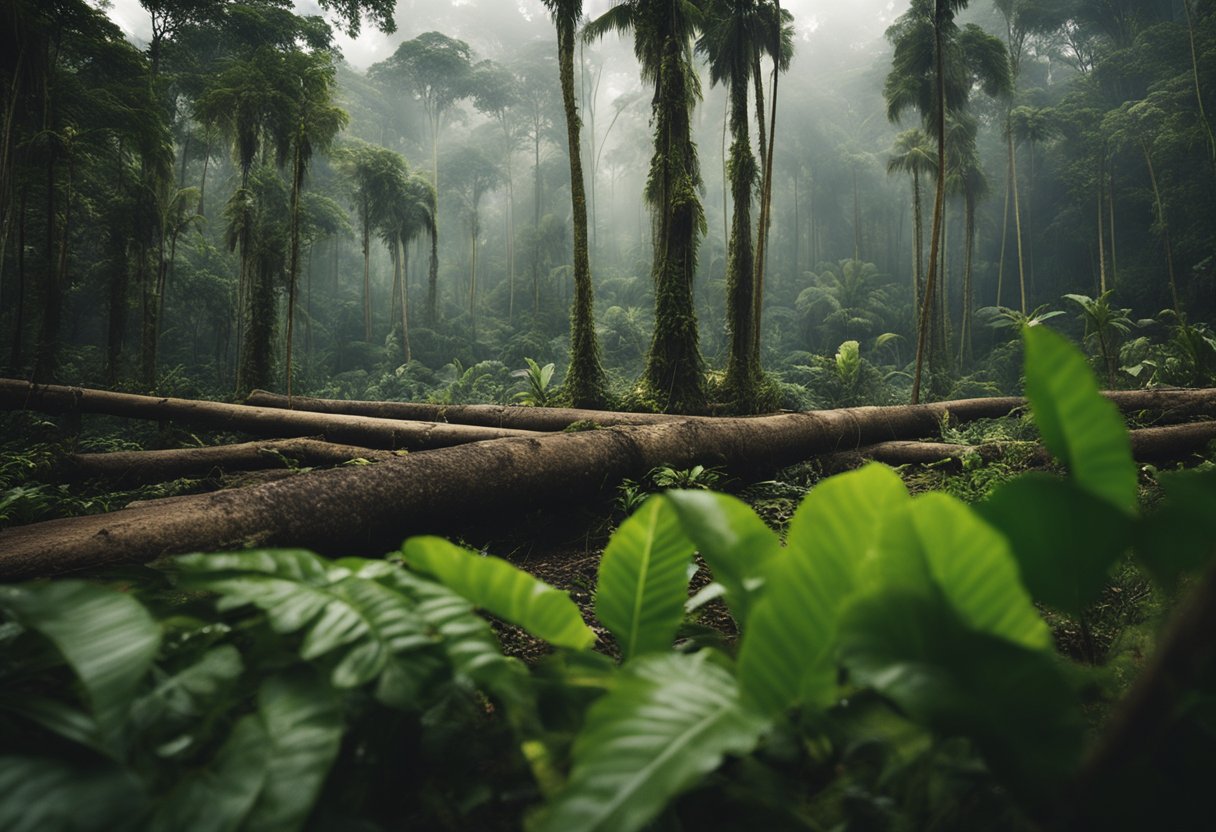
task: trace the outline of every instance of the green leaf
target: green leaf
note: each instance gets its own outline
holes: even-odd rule
[[[1032,649],[1048,649],[1051,645],[1050,631],[1038,613],[1020,579],[1017,563],[1005,538],[960,500],[941,493],[928,493],[912,501],[906,508],[893,514],[884,527],[876,556],[871,566],[868,582],[872,590],[901,589],[932,597],[939,592],[968,627]]]
[[[178,832],[189,829],[193,832],[231,832],[238,829],[256,801],[268,776],[267,767],[271,757],[270,741],[262,720],[254,713],[239,719],[224,744],[209,762],[178,781],[172,790],[159,804],[148,826],[149,832]]]
[[[747,622],[740,651],[738,675],[747,701],[770,715],[803,700],[820,707],[830,704],[836,689],[835,638],[838,609],[855,587],[858,565],[872,553],[887,515],[909,499],[900,478],[887,467],[873,463],[857,471],[833,477],[813,488],[791,521],[786,550],[769,562],[764,592]]]
[[[437,537],[415,537],[404,542],[403,551],[406,564],[429,575],[477,606],[506,621],[521,627],[533,635],[559,647],[585,649],[594,644],[596,636],[583,621],[578,608],[566,593],[554,588],[499,558],[481,556]]]
[[[88,766],[70,763],[66,760],[11,756],[1,756],[0,761],[0,828],[8,832],[116,832],[137,828],[147,799],[138,782],[132,775],[111,764]]]
[[[528,825],[531,832],[633,832],[652,820],[671,799],[717,768],[727,754],[743,755],[751,751],[768,723],[741,706],[737,686],[729,671],[709,661],[709,650],[693,655],[671,654],[640,657],[619,676],[616,686],[589,709],[585,725],[574,742],[572,771],[566,788]]]
[[[162,633],[146,609],[133,597],[98,586],[78,581],[64,581],[55,583],[0,587],[0,607],[23,626],[38,632],[51,641],[73,670],[85,690],[96,722],[103,732],[112,733],[122,725],[138,687],[145,677],[159,648]]]
[[[300,829],[308,817],[340,748],[343,730],[340,702],[331,687],[307,669],[288,674],[272,676],[263,683],[258,696],[259,715],[270,748],[263,787],[244,824],[246,829],[271,832]]]
[[[992,768],[1025,796],[1039,797],[1067,782],[1079,760],[1084,729],[1078,701],[1050,651],[1029,650],[1003,639],[972,631],[941,601],[913,592],[890,588],[879,593],[855,597],[842,612],[840,623],[840,656],[854,683],[875,688],[910,716],[943,736],[962,735],[973,738]]]
[[[749,589],[749,583],[762,575],[766,564],[781,550],[780,539],[749,506],[736,498],[721,493],[697,490],[667,491],[666,498],[675,509],[685,534],[690,538],[709,567],[715,579],[726,588],[728,602],[737,620],[742,623],[746,621],[752,602],[753,591]]]
[[[1104,587],[1110,567],[1130,545],[1132,523],[1128,515],[1073,483],[1043,473],[1029,473],[999,486],[988,499],[976,507],[982,516],[1005,535],[1017,560],[1022,581],[1036,600],[1072,615],[1079,615]]]
[[[602,556],[598,577],[596,600],[596,616],[615,636],[626,660],[645,653],[669,650],[682,617],[688,590],[687,568],[694,546],[684,534],[675,511],[663,496],[657,495],[649,498],[612,536]]]
[[[305,632],[299,655],[309,661],[332,655],[337,659],[331,675],[334,686],[350,688],[372,681],[385,669],[391,658],[430,644],[433,640],[409,597],[377,582],[352,575],[348,568],[329,565],[313,553],[296,550],[268,550],[218,555],[195,555],[179,558],[175,564],[184,586],[213,591],[223,595],[227,603],[251,604],[265,611],[271,626],[279,633]]]
[[[1216,477],[1216,470],[1167,472],[1159,474],[1158,479],[1164,495],[1157,509],[1137,526],[1135,539],[1137,555],[1161,586],[1172,587],[1182,575],[1200,571],[1216,557]]]
[[[1024,329],[1026,393],[1044,443],[1054,456],[1065,465],[1080,486],[1126,511],[1133,511],[1137,502],[1137,475],[1126,427],[1115,405],[1099,395],[1097,382],[1083,355],[1061,335],[1040,326]]]

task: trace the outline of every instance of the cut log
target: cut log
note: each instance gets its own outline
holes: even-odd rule
[[[245,401],[250,406],[407,420],[421,420],[483,426],[555,432],[579,422],[592,422],[600,426],[660,424],[693,417],[665,414],[618,412],[566,408],[490,405],[446,405],[410,402],[337,400],[292,396],[289,403],[288,397],[262,390],[254,390]]]
[[[424,450],[493,439],[536,435],[529,431],[429,422],[413,422],[346,415],[258,408],[245,405],[174,398],[162,398],[82,388],[51,385],[33,385],[23,380],[0,379],[0,410],[32,410],[55,414],[96,413],[129,418],[178,421],[218,429],[272,437],[297,437],[320,436],[331,442],[381,449]]]
[[[164,482],[183,477],[205,477],[220,472],[248,471],[299,466],[325,466],[340,465],[356,458],[378,461],[394,456],[393,452],[342,445],[306,438],[294,438],[198,448],[82,454],[73,454],[65,457],[58,469],[59,475],[68,480],[101,479],[120,486]]]
[[[560,431],[577,422],[590,422],[600,426],[660,424],[691,418],[712,418],[558,408],[490,405],[443,405],[403,402],[357,401],[291,397],[292,410],[409,420],[422,419],[431,421],[539,431]],[[1165,424],[1197,418],[1216,417],[1216,388],[1198,389],[1161,389],[1126,391],[1104,392],[1124,413],[1151,413],[1156,421]],[[952,415],[960,420],[1002,416],[1026,404],[1019,396],[950,401]],[[256,390],[249,397],[246,404],[266,408],[288,409],[287,396]]]
[[[919,441],[888,441],[850,451],[835,452],[818,457],[825,474],[853,469],[868,461],[876,461],[891,465],[937,465],[945,463],[961,463],[965,457],[975,455],[986,463],[1002,459],[1013,453],[1028,454],[1024,461],[1034,465],[1044,465],[1051,461],[1051,455],[1041,447],[1027,443],[988,443],[977,446]],[[1216,420],[1177,425],[1138,429],[1129,432],[1133,456],[1139,462],[1185,461],[1186,455],[1204,450],[1207,445],[1216,440]]]

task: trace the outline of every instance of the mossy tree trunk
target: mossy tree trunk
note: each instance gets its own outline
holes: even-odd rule
[[[727,299],[730,334],[729,351],[725,384],[726,396],[740,412],[750,410],[760,370],[754,334],[755,318],[753,305],[755,296],[754,263],[750,206],[757,173],[757,166],[750,147],[747,99],[747,74],[741,70],[733,73],[730,80],[731,101],[730,124],[732,137],[729,170],[733,208],[727,267]]]

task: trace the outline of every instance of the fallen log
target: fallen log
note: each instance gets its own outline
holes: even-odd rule
[[[431,421],[541,431],[560,431],[577,422],[588,422],[603,426],[660,424],[691,418],[712,418],[670,415],[574,409],[492,405],[442,405],[413,402],[336,400],[294,396],[290,402],[291,410],[357,415],[380,418]],[[1158,423],[1169,423],[1204,417],[1216,417],[1216,388],[1196,389],[1160,389],[1104,392],[1125,413],[1151,413]],[[1026,403],[1021,397],[993,397],[952,402],[951,415],[961,420],[1005,415]],[[288,409],[288,397],[256,389],[246,400],[248,405],[266,408]],[[985,415],[973,415],[977,409]]]
[[[339,400],[294,396],[289,400],[287,396],[256,389],[246,398],[246,404],[259,407],[408,420],[421,420],[483,426],[555,432],[579,422],[591,422],[599,426],[637,425],[660,424],[692,417],[669,414],[639,413],[509,405],[447,405],[411,402]]]
[[[101,568],[183,552],[263,546],[303,546],[331,554],[384,553],[412,534],[448,532],[492,516],[590,501],[627,477],[638,478],[661,463],[681,468],[700,464],[720,466],[739,476],[760,475],[815,455],[894,439],[935,435],[947,413],[978,418],[1003,415],[992,399],[907,406],[869,407],[761,417],[682,420],[663,424],[512,438],[413,454],[372,465],[314,471],[233,492],[216,492],[181,501],[168,510],[138,509],[37,523],[0,532],[0,580]]]
[[[54,414],[96,413],[130,418],[179,421],[217,429],[241,432],[257,436],[286,437],[320,436],[331,442],[380,449],[426,450],[485,440],[536,435],[530,431],[430,422],[412,422],[347,415],[269,409],[210,401],[155,397],[57,385],[35,385],[23,380],[0,379],[0,410],[33,410]]]
[[[987,463],[1006,458],[1012,454],[1022,454],[1021,460],[1033,465],[1043,465],[1051,462],[1052,456],[1043,447],[1024,442],[999,442],[969,445],[922,441],[894,440],[851,450],[822,455],[818,459],[825,474],[836,473],[858,467],[868,461],[878,461],[892,466],[919,465],[961,464],[967,456],[975,456]],[[1216,439],[1216,420],[1168,426],[1137,429],[1129,432],[1133,456],[1139,462],[1157,462],[1183,459],[1188,454],[1200,451]]]
[[[392,452],[331,443],[309,438],[295,438],[282,440],[260,441],[218,446],[165,450],[131,451],[67,455],[60,464],[56,472],[66,480],[102,479],[116,485],[132,485],[165,482],[183,477],[204,477],[220,472],[249,471],[300,466],[325,466],[340,465],[358,457],[377,462],[393,456]]]

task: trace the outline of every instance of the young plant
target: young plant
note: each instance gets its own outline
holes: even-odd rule
[[[529,367],[511,372],[512,377],[525,379],[527,387],[513,396],[513,400],[527,406],[544,407],[548,405],[551,398],[550,386],[556,366],[551,362],[542,367],[534,360],[530,358],[524,358]]]

